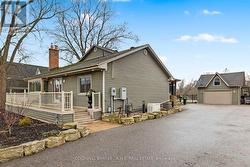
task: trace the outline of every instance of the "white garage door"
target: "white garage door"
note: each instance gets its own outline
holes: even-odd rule
[[[226,91],[228,92],[204,92],[204,97],[203,95],[204,100],[204,104],[232,104],[232,92],[230,91]]]

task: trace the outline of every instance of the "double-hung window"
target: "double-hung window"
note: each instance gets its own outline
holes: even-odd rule
[[[79,85],[79,92],[80,94],[84,94],[88,92],[91,88],[92,87],[91,83],[92,85],[91,75],[85,75],[87,76],[83,76],[79,77],[78,83]]]

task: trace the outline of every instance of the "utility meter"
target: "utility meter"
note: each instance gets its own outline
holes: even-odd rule
[[[116,88],[112,87],[111,90],[111,96],[115,97],[116,95]]]
[[[121,87],[120,90],[120,97],[122,100],[126,100],[127,98],[127,88],[125,87]]]

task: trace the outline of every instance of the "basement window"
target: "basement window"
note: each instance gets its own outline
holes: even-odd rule
[[[214,80],[214,85],[217,86],[221,85],[221,81],[217,76]]]
[[[87,76],[83,76],[79,77],[78,82],[79,85],[78,90],[79,94],[85,94],[91,89],[92,85],[92,80],[91,75],[85,75]]]

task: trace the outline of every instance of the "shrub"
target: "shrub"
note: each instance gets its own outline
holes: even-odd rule
[[[24,117],[20,119],[19,122],[19,126],[27,126],[32,124],[32,120],[31,119],[27,117]]]

